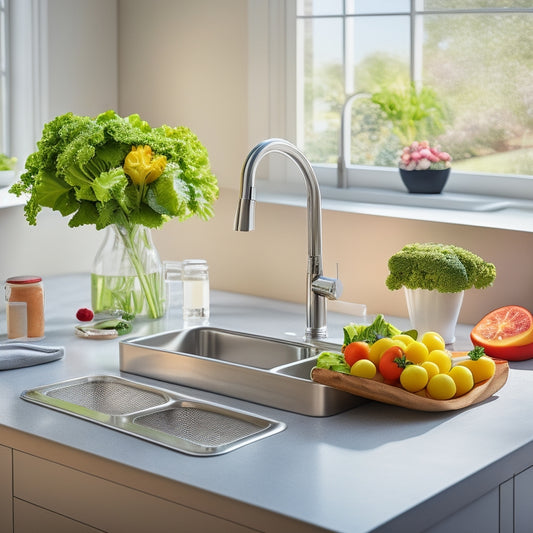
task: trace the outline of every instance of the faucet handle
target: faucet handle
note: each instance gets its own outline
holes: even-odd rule
[[[323,276],[318,276],[312,283],[312,288],[313,292],[321,296],[323,296],[331,300],[337,300],[341,295],[343,290],[343,286],[341,281],[337,278],[331,278]]]

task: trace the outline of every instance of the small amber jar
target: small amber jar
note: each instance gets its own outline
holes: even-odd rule
[[[44,337],[44,292],[42,278],[37,276],[16,276],[7,279],[5,285],[6,312],[7,320],[7,334],[9,339],[18,338],[25,338],[32,339]]]

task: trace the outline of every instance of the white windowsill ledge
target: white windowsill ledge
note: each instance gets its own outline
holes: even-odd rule
[[[362,188],[357,190],[352,189],[348,190],[325,187],[321,187],[323,210],[328,210],[377,216],[483,227],[518,231],[533,232],[533,201],[443,192],[439,195],[415,195],[404,192]],[[306,191],[295,191],[293,185],[286,185],[287,193],[279,193],[280,183],[273,187],[261,179],[257,187],[257,201],[262,202],[306,207]]]
[[[26,202],[26,198],[22,197],[18,197],[13,194],[9,193],[9,186],[0,188],[0,208],[6,208],[16,206],[24,205]]]

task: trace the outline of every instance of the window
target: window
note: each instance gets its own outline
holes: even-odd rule
[[[402,146],[393,123],[371,97],[379,92],[410,91],[411,82],[418,92],[422,88],[433,93],[442,112],[433,122],[420,125],[416,134],[438,143],[453,156],[454,185],[446,189],[464,192],[533,198],[531,182],[533,175],[533,3],[529,0],[337,0],[287,0],[286,4],[270,0],[270,43],[277,41],[269,56],[270,111],[281,108],[271,94],[285,90],[284,113],[287,123],[270,121],[271,136],[286,136],[300,147],[313,164],[322,184],[336,186],[342,109],[347,97],[355,93],[370,95],[353,100],[349,113],[348,185],[389,188],[398,182],[396,169],[398,153]]]
[[[34,151],[36,142],[39,138],[45,121],[47,96],[46,69],[47,40],[46,31],[46,16],[47,4],[38,0],[0,0],[5,7],[5,22],[7,31],[0,34],[0,38],[6,39],[7,59],[6,91],[3,95],[5,108],[2,109],[1,119],[5,126],[5,142],[12,156],[18,157],[20,171],[28,155]]]
[[[8,153],[10,149],[8,142],[8,123],[9,119],[8,112],[8,99],[7,82],[8,78],[7,51],[7,9],[6,0],[0,0],[0,153]]]

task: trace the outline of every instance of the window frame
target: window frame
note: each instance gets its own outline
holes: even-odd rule
[[[297,55],[296,8],[297,0],[270,0],[263,2],[248,1],[249,40],[249,69],[248,86],[249,108],[249,148],[268,137],[282,137],[296,144],[299,137],[297,129],[298,117],[301,112],[297,98]],[[498,175],[455,171],[452,166],[452,172],[446,187],[446,193],[477,196],[481,195],[522,200],[533,200],[532,175]],[[392,190],[401,193],[405,192],[396,168],[366,167],[349,165],[347,170],[348,176],[348,188],[343,190],[343,199],[356,202],[363,189]],[[270,161],[258,174],[269,181],[269,190],[281,190],[280,184],[293,184],[301,180],[295,170],[283,160]],[[331,191],[333,197],[338,197],[336,170],[336,165],[312,164],[322,189],[322,196],[327,198]],[[424,198],[419,198],[419,205],[424,206]]]
[[[47,75],[47,22],[48,0],[5,0],[8,14],[7,57],[9,73],[7,90],[8,96],[9,119],[7,125],[7,142],[11,155],[18,159],[18,171],[22,170],[23,163],[34,150],[47,115],[48,90]]]
[[[9,101],[8,81],[9,77],[8,45],[9,39],[9,27],[8,23],[9,9],[9,0],[0,0],[0,109],[1,113],[0,128],[0,152],[7,154],[11,153],[10,152],[9,133],[8,135],[10,121],[8,100]]]

